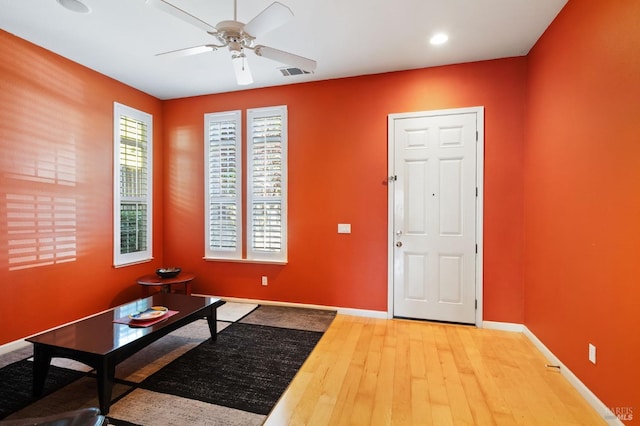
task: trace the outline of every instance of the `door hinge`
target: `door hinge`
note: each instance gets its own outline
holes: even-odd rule
[[[478,197],[479,193],[478,187],[475,188],[476,197]]]
[[[475,308],[477,311],[478,307],[478,301],[476,298],[475,303]]]
[[[476,142],[478,142],[479,138],[479,133],[480,132],[476,131]]]
[[[478,251],[478,244],[475,244],[475,252],[477,255]]]

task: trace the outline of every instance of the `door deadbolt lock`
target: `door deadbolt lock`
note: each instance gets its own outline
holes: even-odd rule
[[[403,245],[401,241],[396,242],[396,247],[402,247],[402,245]]]

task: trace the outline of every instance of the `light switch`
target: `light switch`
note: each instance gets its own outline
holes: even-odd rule
[[[594,364],[596,364],[596,348],[594,344],[589,343],[588,348],[589,348],[588,357],[589,361],[593,363]]]
[[[345,234],[350,234],[351,232],[351,224],[338,224],[338,233]]]

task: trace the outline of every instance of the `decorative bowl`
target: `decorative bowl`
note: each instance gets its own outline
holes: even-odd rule
[[[156,270],[156,273],[159,277],[164,278],[172,278],[176,276],[181,272],[181,268],[175,267],[169,267],[167,268],[161,268]]]

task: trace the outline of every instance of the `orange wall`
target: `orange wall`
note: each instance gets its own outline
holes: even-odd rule
[[[387,193],[387,115],[393,113],[483,105],[485,109],[485,219],[484,286],[485,320],[523,323],[522,252],[522,157],[526,59],[518,58],[301,84],[174,100],[165,102],[165,190],[165,259],[196,273],[195,292],[264,300],[295,302],[383,311],[387,309]],[[203,113],[281,105],[289,106],[289,263],[285,266],[203,261],[203,166]],[[337,234],[337,223],[351,223],[353,232],[348,235]],[[260,286],[260,275],[269,276],[269,286]]]
[[[0,30],[0,344],[76,319],[139,296],[135,277],[153,270],[162,258],[162,181],[158,172],[155,181],[155,202],[154,251],[158,262],[115,270],[112,266],[112,214],[113,102],[117,101],[153,114],[156,150],[154,161],[159,167],[162,156],[162,103],[158,100],[35,46]],[[75,204],[76,244],[76,260],[68,263],[9,271],[8,251],[11,238],[8,234],[7,196],[42,197],[61,197]],[[52,164],[70,176],[58,181],[46,179]],[[39,179],[34,178],[33,169],[40,169]]]
[[[640,121],[640,3],[636,0],[591,0],[587,2],[571,0],[532,51],[529,58],[527,133],[525,155],[525,323],[608,407],[632,407],[637,424],[640,417],[640,349],[638,304],[640,299]],[[597,346],[597,365],[588,362],[588,343]]]

